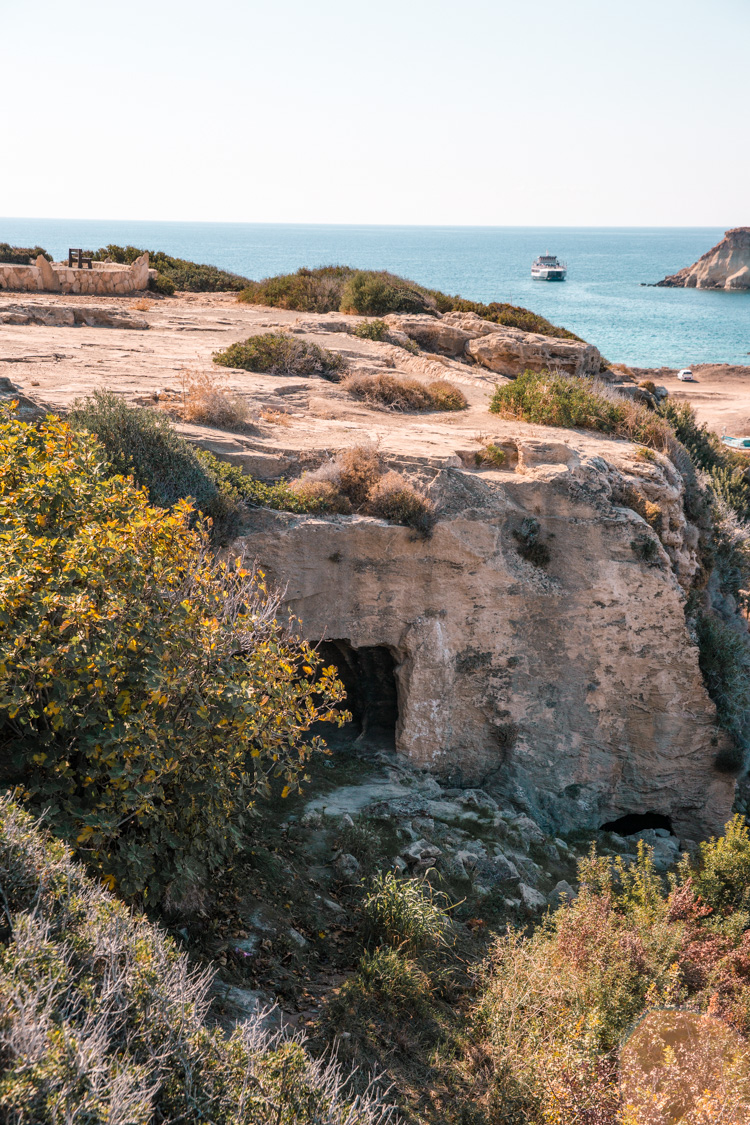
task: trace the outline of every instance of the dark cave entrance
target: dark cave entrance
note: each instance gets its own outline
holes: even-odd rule
[[[648,829],[666,829],[670,834],[674,834],[671,819],[665,815],[651,811],[644,813],[629,813],[616,819],[602,824],[600,830],[613,832],[623,836],[629,836]]]
[[[396,727],[398,719],[398,695],[395,674],[396,662],[390,649],[385,646],[364,646],[355,650],[347,639],[322,641],[317,647],[325,667],[334,664],[348,696],[341,706],[352,713],[352,722],[338,731],[328,728],[323,738],[332,746],[355,741],[361,744],[372,744],[382,748],[395,749]]]

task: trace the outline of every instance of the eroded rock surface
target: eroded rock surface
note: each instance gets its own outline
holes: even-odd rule
[[[692,837],[719,830],[729,816],[734,783],[716,771],[712,762],[722,739],[698,666],[697,650],[685,628],[680,571],[688,578],[695,566],[696,535],[682,516],[681,479],[669,463],[650,464],[644,477],[562,443],[537,443],[529,457],[521,440],[520,471],[479,473],[453,468],[424,468],[425,484],[441,515],[431,540],[418,539],[409,529],[362,517],[319,518],[259,512],[237,549],[256,560],[283,588],[309,639],[333,638],[357,649],[381,645],[392,655],[398,698],[395,746],[409,761],[461,786],[481,786],[514,802],[548,830],[595,828],[627,812],[655,811],[670,818],[676,831]],[[668,551],[639,514],[621,503],[623,485],[662,499]],[[522,529],[529,518],[537,522],[551,559],[543,568],[523,559]],[[636,549],[643,537],[653,537],[658,553],[648,565]]]

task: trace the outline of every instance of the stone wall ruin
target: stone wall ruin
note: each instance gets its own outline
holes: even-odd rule
[[[130,265],[105,262],[94,262],[90,268],[69,267],[66,263],[50,263],[41,253],[37,258],[34,265],[23,265],[0,263],[0,290],[12,290],[24,292],[50,292],[66,294],[101,296],[121,296],[147,290],[150,276],[157,271],[150,271],[148,253],[144,253]]]

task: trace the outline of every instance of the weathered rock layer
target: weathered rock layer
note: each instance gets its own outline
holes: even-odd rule
[[[750,289],[750,227],[739,227],[727,231],[723,240],[706,253],[694,264],[681,270],[657,283],[660,287],[680,287],[710,289]]]

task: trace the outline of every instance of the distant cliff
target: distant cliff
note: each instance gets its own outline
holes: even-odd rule
[[[740,227],[726,231],[724,239],[705,254],[695,263],[664,279],[657,284],[663,287],[681,287],[709,289],[750,289],[750,227]]]

